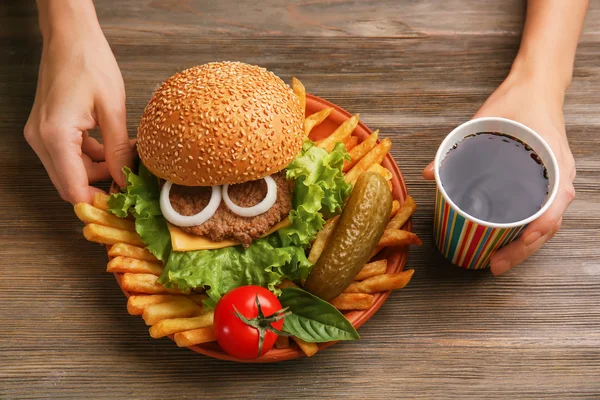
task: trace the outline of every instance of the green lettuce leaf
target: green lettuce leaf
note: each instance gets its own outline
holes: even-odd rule
[[[156,257],[160,260],[164,262],[170,259],[170,255],[172,252],[170,233],[165,218],[161,216],[150,216],[147,218],[140,218],[136,219],[136,230],[140,236],[143,242],[147,245],[147,249]]]
[[[206,293],[210,298],[206,305],[214,306],[221,296],[236,287],[247,285],[257,285],[265,287],[278,294],[278,290],[274,287],[285,277],[297,282],[307,277],[313,265],[308,260],[302,247],[290,246],[283,246],[276,234],[253,242],[246,250],[241,246],[228,247],[224,249],[183,252],[172,252],[166,265],[164,272],[159,281],[168,287],[195,288],[208,286]]]
[[[295,181],[293,208],[289,216],[291,225],[277,231],[284,245],[294,244],[301,246],[308,245],[325,223],[324,216],[327,218],[340,212],[346,199],[351,191],[351,185],[346,183],[342,172],[343,161],[350,158],[342,143],[336,144],[334,150],[330,153],[323,149],[315,146],[308,138],[304,144],[300,155],[286,167],[286,177]]]
[[[161,215],[159,200],[159,186],[158,179],[148,171],[144,165],[140,163],[138,175],[134,174],[128,167],[122,168],[126,178],[126,186],[123,193],[111,194],[108,203],[108,212],[112,213],[119,217],[124,218],[130,213],[134,216],[136,229],[138,233],[150,252],[161,261],[166,262],[171,252],[171,242],[167,224],[165,218]]]
[[[324,223],[323,212],[327,216],[339,213],[351,189],[344,179],[342,172],[343,160],[349,157],[343,145],[339,143],[330,154],[306,140],[301,153],[287,168],[287,178],[295,180],[293,208],[290,214],[291,225],[253,243],[247,248],[237,246],[220,249],[183,252],[173,251],[166,221],[160,212],[158,180],[141,163],[138,176],[125,167],[127,183],[123,193],[113,194],[109,200],[109,211],[122,218],[132,213],[136,220],[136,230],[150,251],[166,265],[158,281],[166,286],[183,290],[205,288],[210,298],[206,305],[214,306],[221,296],[234,288],[245,285],[259,285],[268,288],[278,294],[275,286],[285,278],[298,282],[307,277],[312,267],[305,254],[305,249]]]

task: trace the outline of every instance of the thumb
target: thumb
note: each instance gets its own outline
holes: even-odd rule
[[[107,101],[102,101],[96,108],[98,123],[101,131],[103,143],[105,151],[105,158],[110,174],[118,185],[122,187],[125,185],[125,177],[121,169],[126,166],[132,167],[134,155],[133,148],[129,140],[126,125],[126,114],[124,101],[115,104]]]
[[[427,167],[426,166],[422,172],[422,174],[423,178],[427,180],[432,180],[435,178],[434,173],[434,164],[432,161]]]

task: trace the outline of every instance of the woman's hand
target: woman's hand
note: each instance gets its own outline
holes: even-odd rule
[[[554,88],[548,80],[514,71],[492,94],[473,118],[484,117],[503,117],[523,123],[541,135],[551,147],[557,159],[559,167],[559,188],[557,196],[549,209],[538,219],[530,224],[519,238],[498,251],[491,259],[491,270],[493,274],[499,275],[522,262],[537,251],[542,245],[556,234],[560,227],[563,214],[575,197],[573,183],[576,173],[573,159],[566,136],[562,110],[564,91],[558,88]],[[432,163],[422,171],[425,179],[434,179]]]
[[[90,202],[94,192],[101,190],[89,185],[95,182],[108,179],[112,176],[119,185],[125,184],[121,168],[132,163],[133,153],[126,129],[125,94],[122,76],[111,50],[99,26],[94,13],[94,20],[86,20],[80,16],[65,23],[64,19],[54,27],[50,23],[42,24],[44,42],[35,101],[24,131],[26,140],[41,160],[50,178],[63,199],[72,203]],[[101,129],[103,144],[87,135],[87,131],[97,126]],[[63,8],[68,8],[65,1]]]

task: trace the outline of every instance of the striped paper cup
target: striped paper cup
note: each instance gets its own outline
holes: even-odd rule
[[[557,194],[559,175],[558,166],[555,156],[546,142],[534,131],[522,124],[508,119],[492,117],[474,119],[457,127],[447,136],[438,149],[434,163],[434,170],[437,189],[434,222],[434,240],[440,252],[452,263],[466,269],[480,269],[489,267],[490,258],[495,251],[519,237],[527,225],[543,214],[550,206]],[[533,215],[523,220],[512,223],[494,223],[481,220],[474,217],[461,210],[449,197],[442,184],[439,172],[443,160],[447,154],[453,147],[467,136],[482,132],[490,132],[506,134],[520,140],[530,146],[539,156],[547,169],[549,186],[548,195],[540,210]]]

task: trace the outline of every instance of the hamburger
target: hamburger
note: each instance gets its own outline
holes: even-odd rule
[[[213,303],[234,287],[251,284],[260,285],[276,291],[275,286],[285,278],[298,281],[306,278],[312,266],[306,257],[306,249],[327,218],[340,212],[350,191],[342,173],[343,160],[348,157],[343,145],[339,144],[330,152],[315,146],[304,134],[304,109],[290,87],[277,76],[263,68],[238,62],[216,62],[190,68],[172,76],[157,89],[146,107],[138,129],[137,149],[140,162],[136,172],[124,168],[128,186],[109,200],[109,211],[120,217],[131,215],[135,218],[137,231],[149,250],[166,265],[159,281],[165,286],[185,291],[204,289]]]
[[[301,150],[304,139],[304,111],[292,90],[279,78],[267,70],[241,63],[212,63],[189,69],[173,76],[158,89],[146,108],[138,130],[138,150],[141,161],[155,176],[174,185],[168,200],[161,203],[161,209],[166,219],[189,234],[209,237],[212,241],[235,240],[248,247],[252,241],[264,235],[273,226],[286,218],[292,207],[291,195],[292,189],[281,170],[289,164]],[[189,218],[203,211],[209,203],[213,191],[219,192],[215,198],[229,196],[230,204],[221,201],[214,214],[207,213],[200,218]],[[266,177],[272,177],[276,185],[267,185]],[[224,184],[229,189],[226,193],[222,188]]]

